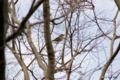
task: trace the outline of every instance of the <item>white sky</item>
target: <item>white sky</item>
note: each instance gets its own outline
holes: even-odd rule
[[[95,2],[94,2],[96,7],[96,11],[97,9],[99,13],[100,12],[104,10],[105,12],[106,17],[112,19],[113,19],[117,10],[117,8],[114,2],[114,0],[95,0]],[[17,13],[20,14],[20,16],[24,17],[28,12],[31,4],[31,0],[19,0],[18,3],[19,1],[19,5],[22,5],[20,7],[20,11]],[[113,65],[116,65],[112,68],[115,70],[119,69],[120,64],[117,64],[120,62],[119,55],[120,57],[120,53],[115,59],[115,63],[114,61]],[[103,44],[105,44],[107,47],[105,51],[108,55],[106,56],[109,57],[110,51],[110,46],[109,48],[110,44],[110,41],[104,41]],[[100,75],[99,73],[101,72],[96,72],[98,73],[94,75],[96,76],[93,77],[93,80],[98,80]],[[115,50],[118,45],[118,44],[120,40],[120,39],[116,41],[115,40],[114,49]],[[118,31],[119,35],[120,33],[119,33],[120,29],[120,27]],[[117,19],[118,20],[120,20],[118,16]],[[91,63],[93,62],[95,61],[91,61]],[[95,65],[94,62],[93,65]],[[89,67],[92,68],[92,67],[93,66]],[[102,57],[104,56],[99,56]],[[104,79],[107,80],[109,79]],[[6,57],[8,57],[7,55]],[[78,75],[77,77],[79,77]]]

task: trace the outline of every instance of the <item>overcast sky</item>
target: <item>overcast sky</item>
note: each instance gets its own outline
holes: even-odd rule
[[[105,11],[104,16],[105,14],[108,19],[113,19],[115,15],[115,14],[117,11],[117,7],[115,3],[114,4],[114,0],[96,0],[94,1],[96,8],[96,9],[98,12]],[[20,10],[18,12],[18,16],[20,16],[24,17],[28,12],[31,5],[31,0],[19,0],[18,2],[20,3],[16,6],[19,7],[20,4]],[[119,69],[120,65],[120,64],[117,64],[120,62],[119,55],[120,57],[120,53],[115,59],[117,60],[115,60],[116,62],[112,64],[116,65],[115,67],[114,65],[114,70],[115,70]],[[110,41],[107,40],[102,43],[105,44],[107,46],[106,51],[106,53],[110,54],[108,53],[110,53]],[[116,42],[115,40],[114,48],[115,46],[114,51],[118,45],[118,44],[120,40],[119,38]],[[94,74],[98,76],[96,77],[94,77],[93,80],[98,80],[100,75],[99,73],[101,72],[98,72],[98,74]],[[118,32],[119,34],[120,32],[119,33],[120,29],[120,28],[117,29],[119,29]],[[120,20],[118,16],[117,19],[118,20]],[[90,69],[92,67],[91,65]],[[109,79],[104,79],[107,80]],[[108,54],[108,58],[109,56]],[[31,20],[32,22],[32,19]]]

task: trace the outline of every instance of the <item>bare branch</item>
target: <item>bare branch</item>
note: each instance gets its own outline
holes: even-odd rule
[[[104,80],[105,76],[104,78],[106,71],[111,63],[112,63],[114,59],[117,55],[120,49],[120,41],[117,48],[115,51],[106,63],[103,69],[99,80]]]
[[[22,32],[25,27],[24,27],[27,21],[35,11],[43,2],[45,0],[39,0],[38,3],[37,1],[35,5],[33,5],[34,3],[34,0],[32,4],[32,5],[34,6],[31,6],[31,8],[26,16],[22,21],[19,28],[17,29],[19,30],[17,30],[6,38],[6,42],[10,41],[11,39],[16,37]]]

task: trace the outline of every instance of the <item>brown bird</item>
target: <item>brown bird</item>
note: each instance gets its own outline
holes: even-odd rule
[[[60,35],[56,38],[52,41],[54,41],[58,42],[62,41],[64,35],[62,34]]]

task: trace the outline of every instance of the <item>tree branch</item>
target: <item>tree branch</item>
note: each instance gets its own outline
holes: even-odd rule
[[[35,6],[34,4],[33,6],[34,2],[33,0],[33,4],[32,2],[33,7],[32,5],[27,15],[23,20],[21,23],[19,28],[17,29],[19,30],[17,30],[6,38],[6,42],[10,41],[12,39],[17,37],[23,30],[26,23],[31,16],[36,10],[43,2],[45,0],[38,0],[40,1],[36,2]]]
[[[99,80],[104,80],[104,77],[107,70],[109,66],[112,62],[118,53],[120,49],[120,41],[119,44],[116,50],[113,54],[109,59],[105,65],[103,69]]]

